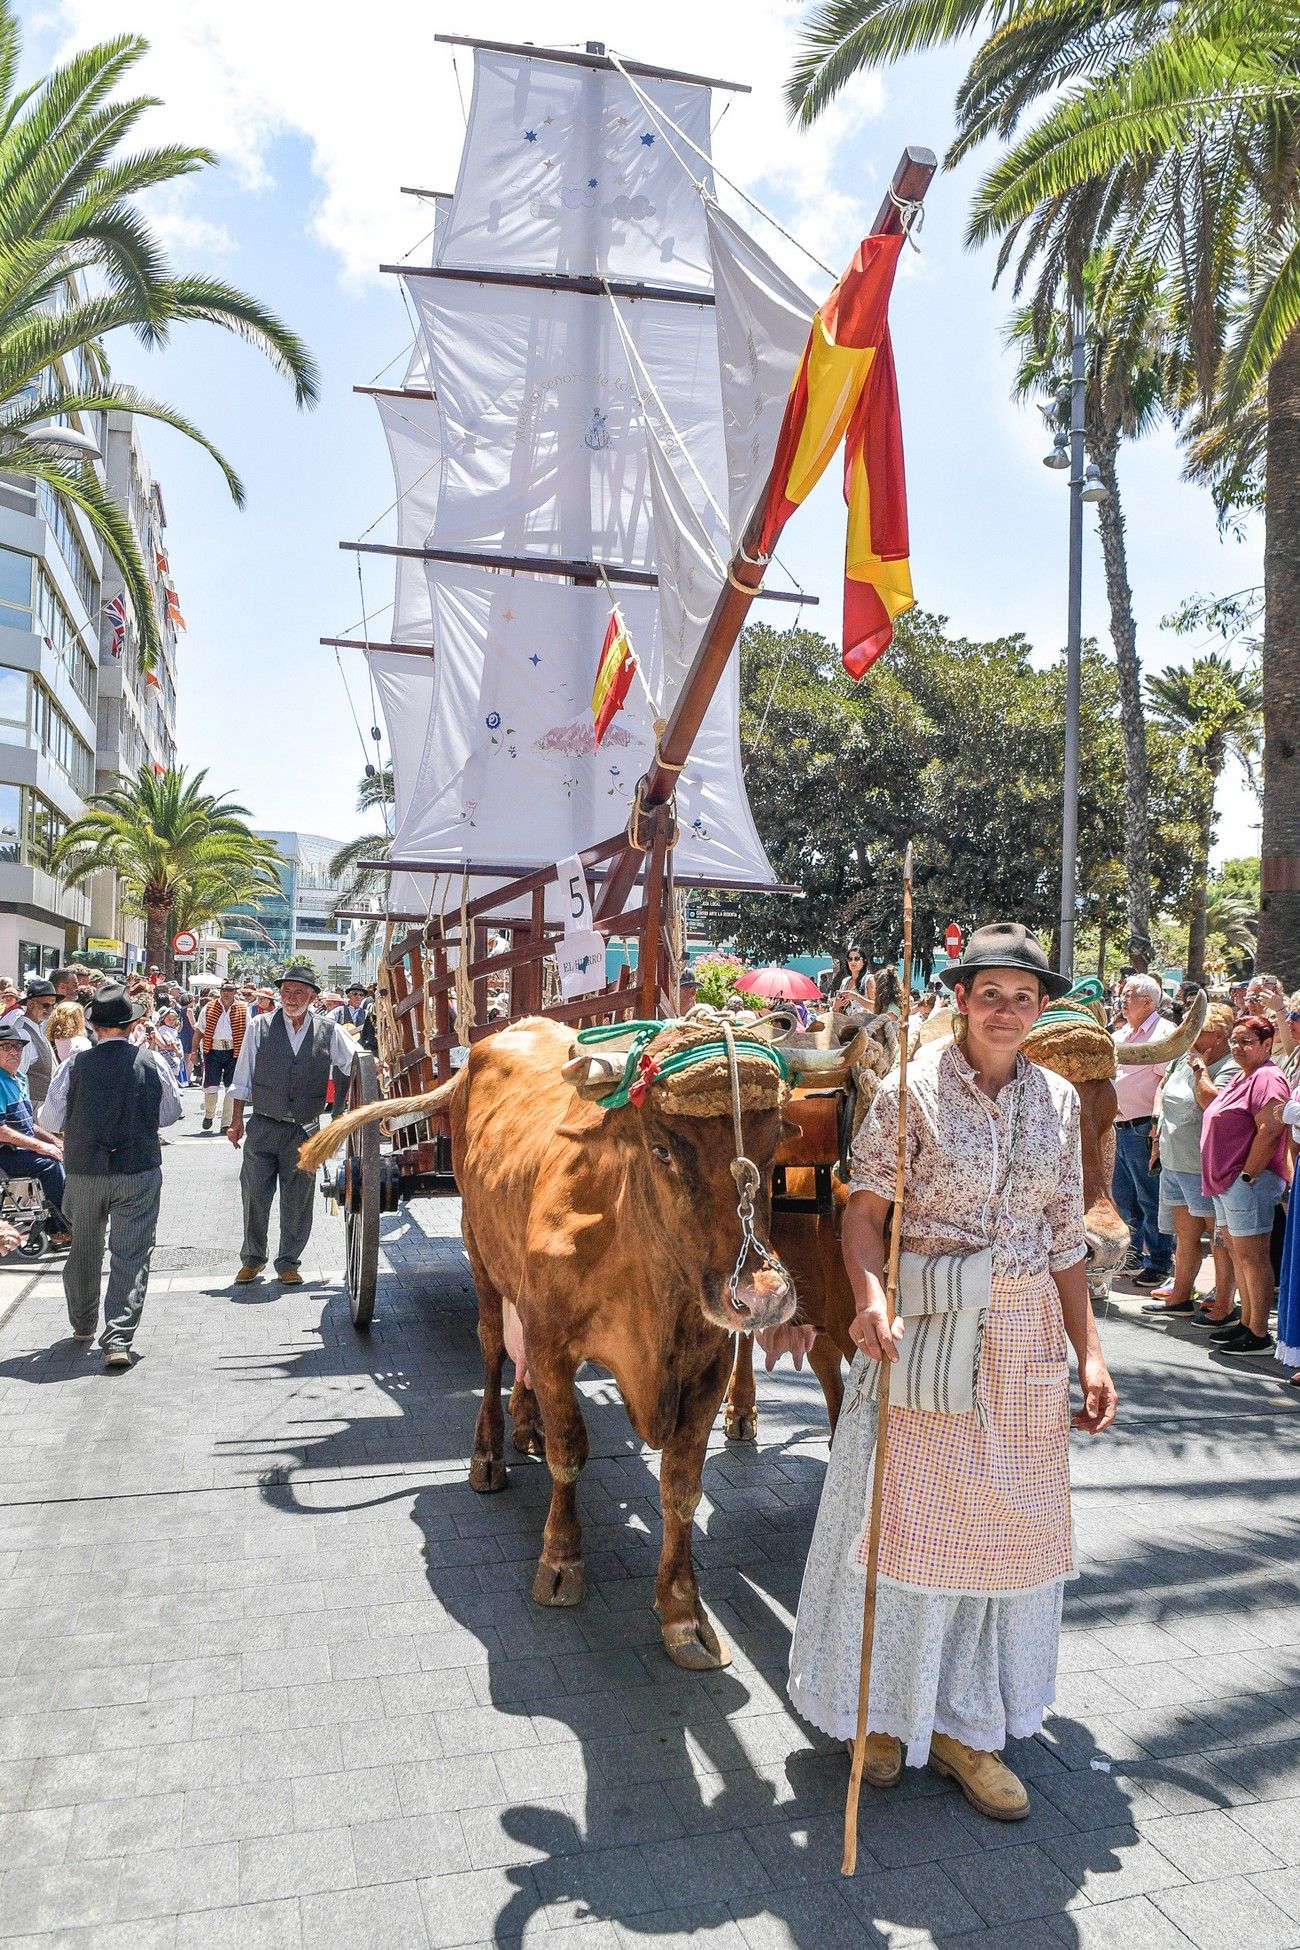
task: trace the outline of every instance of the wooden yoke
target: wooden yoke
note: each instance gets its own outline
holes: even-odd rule
[[[772,481],[769,475],[735,556],[698,651],[660,740],[655,758],[641,783],[640,804],[647,817],[670,799],[763,578],[766,564],[757,560],[761,514]],[[922,201],[938,165],[929,149],[908,146],[901,157],[870,234],[895,234],[902,228],[902,208]],[[642,852],[630,846],[613,861],[595,910],[598,921],[618,913],[625,904],[640,867]]]

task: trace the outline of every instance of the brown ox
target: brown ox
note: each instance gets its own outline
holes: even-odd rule
[[[701,1606],[692,1555],[692,1528],[706,1447],[732,1365],[731,1331],[783,1323],[795,1309],[794,1289],[783,1271],[749,1255],[733,1292],[731,1283],[740,1248],[731,1099],[724,1066],[702,1065],[651,1084],[641,1105],[606,1110],[574,1091],[594,1058],[569,1062],[573,1032],[535,1017],[478,1042],[453,1082],[400,1108],[449,1113],[463,1233],[479,1299],[485,1381],[469,1472],[470,1486],[485,1493],[506,1487],[502,1385],[508,1301],[522,1328],[522,1360],[510,1401],[515,1447],[527,1452],[543,1447],[554,1485],[532,1597],[544,1605],[574,1605],[584,1593],[576,1485],[589,1448],[574,1378],[583,1361],[595,1361],[614,1375],[638,1438],[663,1452],[660,1474],[663,1538],[655,1601],[667,1654],[680,1666],[702,1670],[727,1664],[730,1656]],[[774,1066],[740,1058],[744,1148],[761,1175],[754,1221],[759,1241],[766,1241],[768,1177],[782,1133],[782,1085]],[[656,1060],[719,1032],[687,1022],[664,1027],[647,1051]],[[335,1146],[366,1112],[339,1119]],[[309,1166],[322,1160],[322,1146],[303,1150]],[[395,1106],[372,1107],[371,1119]]]
[[[1129,1232],[1111,1197],[1114,1151],[1116,1047],[1109,1032],[1089,1013],[1069,1019],[1052,1018],[1030,1033],[1023,1047],[1027,1057],[1071,1081],[1079,1095],[1085,1231],[1089,1280],[1103,1291],[1128,1250]],[[837,1178],[832,1187],[833,1211],[815,1215],[775,1210],[772,1221],[772,1244],[793,1277],[799,1298],[799,1317],[818,1329],[809,1359],[825,1395],[831,1430],[835,1428],[844,1393],[841,1359],[851,1362],[855,1351],[848,1334],[855,1304],[840,1250],[840,1231],[848,1190]],[[732,1439],[754,1439],[757,1429],[752,1343],[740,1341],[725,1406],[725,1431]],[[1203,1026],[1208,1000],[1201,994],[1179,1027],[1160,1039],[1125,1051],[1125,1065],[1168,1064],[1188,1051]],[[812,1147],[824,1126],[816,1095],[796,1094],[787,1106],[786,1118],[803,1128]],[[859,1122],[869,1106],[877,1080],[860,1039],[848,1053],[859,1091]],[[792,1199],[815,1201],[815,1171],[808,1165],[796,1162],[785,1167],[786,1195]],[[951,1037],[952,1014],[945,1008],[924,1023],[916,1040],[924,1047]],[[845,1013],[845,1029],[856,1028],[860,1037],[880,1036],[882,1020],[850,1007]],[[781,1156],[799,1159],[801,1143],[792,1139]],[[798,1049],[788,1059],[798,1066]]]

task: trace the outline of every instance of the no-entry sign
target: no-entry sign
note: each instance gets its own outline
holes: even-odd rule
[[[184,959],[193,957],[197,951],[198,941],[197,935],[192,931],[182,930],[175,935],[173,941],[173,951],[176,957]]]
[[[947,925],[944,936],[944,945],[946,953],[954,960],[960,956],[963,945],[963,936],[960,927],[954,922]]]

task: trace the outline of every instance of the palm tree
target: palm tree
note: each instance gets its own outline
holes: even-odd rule
[[[220,898],[222,911],[234,902],[226,897],[237,886],[242,900],[276,888],[278,851],[246,824],[247,807],[205,791],[206,769],[188,778],[183,767],[158,776],[146,764],[135,779],[93,798],[81,818],[71,824],[51,852],[50,869],[72,886],[107,868],[120,878],[128,907],[146,918],[146,961],[168,969],[173,916],[178,908],[193,919],[193,904]]]
[[[1108,254],[1097,254],[1083,269],[1084,317],[1087,322],[1087,356],[1084,419],[1086,443],[1107,491],[1097,510],[1116,664],[1125,756],[1124,849],[1129,959],[1143,970],[1151,959],[1150,916],[1151,883],[1146,734],[1123,509],[1116,460],[1121,441],[1142,437],[1164,413],[1163,366],[1166,357],[1158,308],[1120,320],[1097,303],[1109,266]],[[1048,400],[1056,425],[1068,430],[1070,415],[1070,375],[1074,317],[1062,307],[1028,304],[1015,311],[1005,338],[1017,357],[1014,397]]]
[[[1215,828],[1215,798],[1220,777],[1230,757],[1239,761],[1252,785],[1256,784],[1261,738],[1262,690],[1253,672],[1239,668],[1217,653],[1206,653],[1183,665],[1170,666],[1145,681],[1151,714],[1168,728],[1184,735],[1190,756],[1201,772],[1198,846],[1188,910],[1189,930],[1186,973],[1190,979],[1204,980],[1209,863]]]
[[[1258,900],[1243,890],[1229,885],[1220,877],[1212,879],[1206,893],[1205,920],[1207,940],[1217,939],[1233,958],[1253,960],[1257,950]]]
[[[292,383],[299,406],[315,402],[317,371],[304,343],[255,299],[220,281],[173,272],[135,200],[141,193],[216,163],[211,151],[173,144],[123,154],[123,146],[154,100],[115,93],[147,51],[146,41],[129,34],[79,52],[33,87],[19,86],[21,38],[12,0],[0,0],[0,469],[33,481],[80,509],[123,576],[135,614],[146,668],[160,649],[153,583],[126,515],[96,473],[91,452],[69,454],[68,422],[76,435],[85,416],[120,409],[173,426],[214,454],[238,506],[245,499],[239,476],[199,430],[177,410],[112,380],[102,341],[124,327],[149,346],[163,345],[176,322],[201,319],[235,333],[259,349]]]
[[[333,878],[346,881],[338,903],[340,909],[370,904],[387,886],[387,875],[374,869],[359,867],[362,860],[387,858],[391,845],[386,809],[395,801],[392,762],[379,768],[368,767],[360,783],[356,802],[359,813],[382,809],[385,825],[384,832],[365,834],[344,845],[330,858],[329,871]],[[362,955],[368,955],[376,939],[378,921],[363,927],[359,945]]]

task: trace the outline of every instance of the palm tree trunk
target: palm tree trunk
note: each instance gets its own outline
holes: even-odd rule
[[[1133,966],[1144,971],[1151,960],[1148,768],[1140,667],[1136,647],[1136,629],[1126,553],[1125,524],[1116,471],[1117,434],[1102,433],[1089,440],[1108,497],[1097,505],[1110,618],[1110,629],[1116,657],[1121,721],[1125,752],[1124,852],[1129,936],[1128,951]]]
[[[145,914],[146,924],[146,968],[156,965],[166,976],[168,966],[168,952],[169,946],[168,927],[170,906],[147,905]]]
[[[1286,991],[1300,985],[1300,329],[1291,333],[1269,375],[1267,391],[1267,477],[1265,503],[1264,587],[1266,608],[1262,664],[1264,724],[1261,910],[1256,966],[1280,977]]]
[[[1205,987],[1206,911],[1210,856],[1214,832],[1214,799],[1217,779],[1213,772],[1206,782],[1205,802],[1201,814],[1197,853],[1188,908],[1189,929],[1185,977]]]

